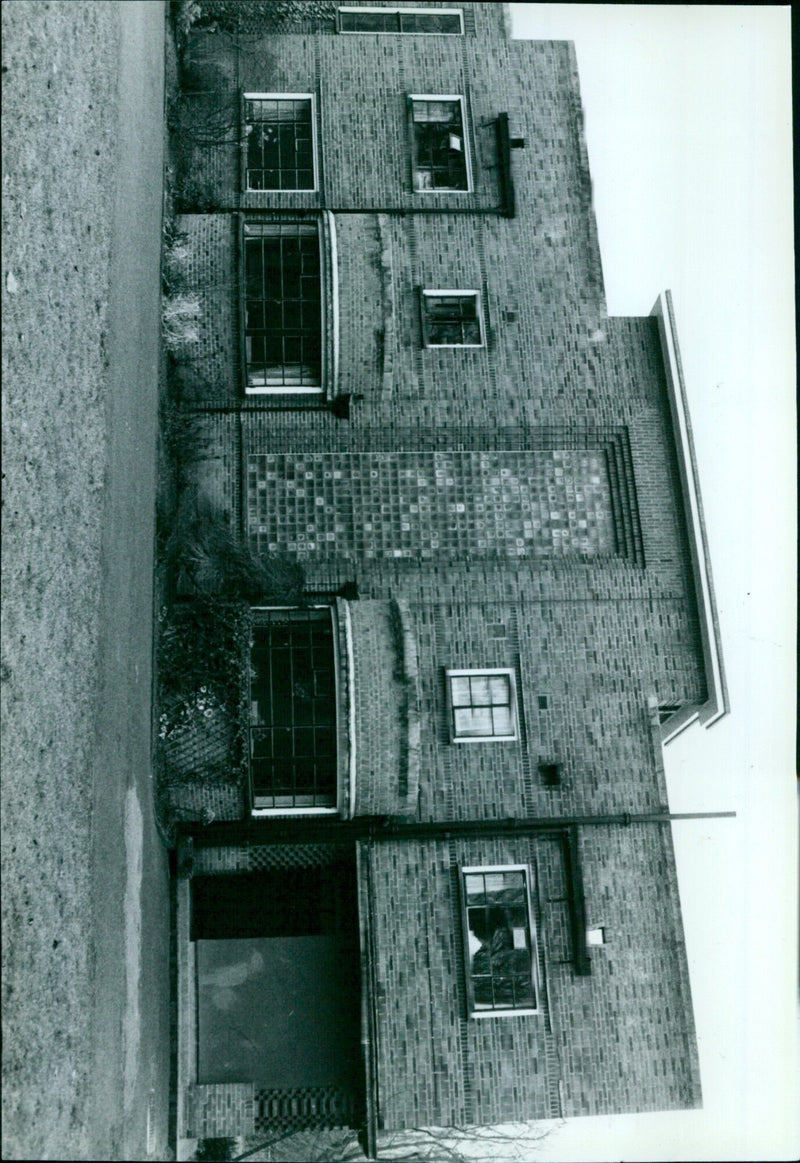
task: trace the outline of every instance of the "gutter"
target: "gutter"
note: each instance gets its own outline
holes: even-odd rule
[[[375,973],[376,957],[374,933],[372,922],[374,914],[374,900],[369,845],[358,843],[356,847],[356,857],[359,886],[361,989],[361,1046],[365,1085],[364,1140],[361,1144],[366,1156],[371,1159],[377,1157],[377,1136],[379,1113],[378,1072],[376,1057],[377,1022]]]
[[[627,826],[642,824],[661,825],[685,819],[725,818],[737,815],[731,811],[676,813],[661,808],[645,812],[623,812],[545,817],[500,818],[475,820],[425,821],[396,819],[388,816],[359,816],[349,820],[342,820],[332,815],[313,817],[305,815],[294,817],[282,816],[270,817],[268,829],[256,818],[213,822],[205,826],[193,820],[178,824],[179,835],[192,837],[195,849],[236,844],[249,845],[340,843],[345,844],[357,841],[424,841],[513,836],[531,837],[571,828]]]
[[[662,348],[668,395],[678,457],[679,472],[688,530],[693,575],[697,600],[704,663],[708,693],[705,703],[688,705],[664,724],[661,730],[661,743],[668,742],[696,719],[706,727],[712,726],[729,711],[727,686],[723,667],[720,629],[712,579],[710,556],[700,492],[697,466],[671,292],[667,289],[658,298],[650,314],[657,319]]]

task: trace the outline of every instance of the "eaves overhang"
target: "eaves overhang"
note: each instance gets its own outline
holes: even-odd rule
[[[665,290],[658,298],[651,312],[658,322],[674,434],[698,609],[699,623],[707,685],[707,697],[704,703],[687,705],[661,726],[661,743],[667,743],[692,722],[697,720],[708,728],[730,710],[722,656],[720,629],[712,578],[712,574],[685,383],[677,335],[671,291]]]

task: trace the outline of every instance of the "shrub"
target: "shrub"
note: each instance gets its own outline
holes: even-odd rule
[[[216,24],[220,29],[230,32],[257,32],[262,29],[266,32],[291,31],[312,21],[318,24],[334,27],[336,4],[330,0],[249,0],[248,4],[237,0],[200,0],[199,25]]]
[[[164,545],[163,558],[171,581],[178,593],[211,597],[221,596],[254,604],[264,603],[297,604],[301,602],[305,579],[302,567],[279,556],[260,556],[253,551],[248,543],[237,538],[224,514],[194,489],[186,489],[180,498],[172,527]]]
[[[188,266],[191,254],[186,233],[172,230],[169,234],[165,233],[162,270],[165,289],[172,296],[186,284],[188,272]]]
[[[159,619],[158,663],[159,691],[159,737],[164,781],[186,780],[206,782],[239,782],[247,759],[246,668],[251,642],[251,623],[249,609],[244,603],[230,603],[217,599],[201,598],[162,609]]]
[[[200,337],[201,306],[197,294],[179,293],[162,296],[162,329],[165,343],[169,352],[176,355],[189,346],[198,342]]]
[[[176,36],[179,44],[184,43],[191,29],[201,16],[201,4],[196,0],[173,0],[172,9],[172,14]]]
[[[215,1163],[219,1161],[232,1160],[236,1147],[236,1140],[232,1138],[221,1138],[205,1138],[200,1140],[196,1149],[195,1158],[200,1163]]]

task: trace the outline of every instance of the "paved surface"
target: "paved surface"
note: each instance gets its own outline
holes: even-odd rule
[[[164,5],[158,0],[31,2],[3,3],[3,427],[4,431],[3,818],[3,1158],[166,1159],[169,1049],[168,896],[167,860],[153,820],[151,767],[152,624],[162,198]]]
[[[168,1020],[168,901],[166,859],[155,826],[152,802],[151,733],[153,566],[160,297],[160,260],[163,152],[163,6],[159,3],[120,4],[120,137],[111,260],[109,322],[109,452],[104,534],[99,717],[94,769],[93,863],[94,965],[94,1089],[90,1112],[93,1146],[102,1158],[146,1158],[149,1110],[151,1150],[165,1143],[169,1041]],[[104,696],[106,692],[125,692],[126,702]]]

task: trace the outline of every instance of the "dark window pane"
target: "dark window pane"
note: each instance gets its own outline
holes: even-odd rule
[[[247,226],[252,235],[245,238],[245,275],[247,298],[245,325],[247,381],[250,386],[319,386],[321,378],[321,290],[319,244],[316,227],[303,225],[267,226]],[[264,332],[271,338],[264,347]]]
[[[474,1005],[480,1009],[507,1009],[536,1008],[536,994],[532,975],[534,943],[530,925],[526,874],[521,870],[473,870],[464,874],[464,890],[467,904],[466,919],[468,934],[468,968]]]
[[[413,117],[415,133],[415,168],[416,172],[415,187],[419,189],[467,189],[466,157],[461,114],[461,105],[459,101],[414,101],[413,106]]]
[[[248,181],[249,189],[314,189],[313,162],[312,108],[310,99],[246,101]]]
[[[272,732],[272,752],[276,758],[290,758],[294,753],[294,739],[292,729],[287,727],[275,727]]]
[[[464,295],[458,296],[445,296],[423,295],[423,307],[426,323],[426,339],[430,345],[464,345],[469,344],[480,345],[482,341],[478,308],[477,295]],[[480,700],[484,705],[492,700],[487,699]]]
[[[263,295],[263,260],[260,240],[255,239],[251,240],[247,239],[245,246],[245,274],[247,294],[255,299]]]
[[[316,789],[316,767],[313,762],[303,761],[296,761],[294,765],[294,780],[297,791],[303,794],[308,794]]]
[[[251,703],[257,697],[259,707],[266,705],[273,728],[251,727],[251,767],[255,805],[264,808],[334,806],[336,794],[335,686],[333,682],[333,646],[330,613],[324,609],[303,611],[275,611],[259,616],[267,619],[267,626],[256,627],[250,667],[257,673],[251,680]],[[320,665],[319,679],[315,668],[318,660]]]
[[[376,12],[340,12],[340,27],[342,32],[392,32],[400,30],[397,14],[389,11],[384,13]]]

